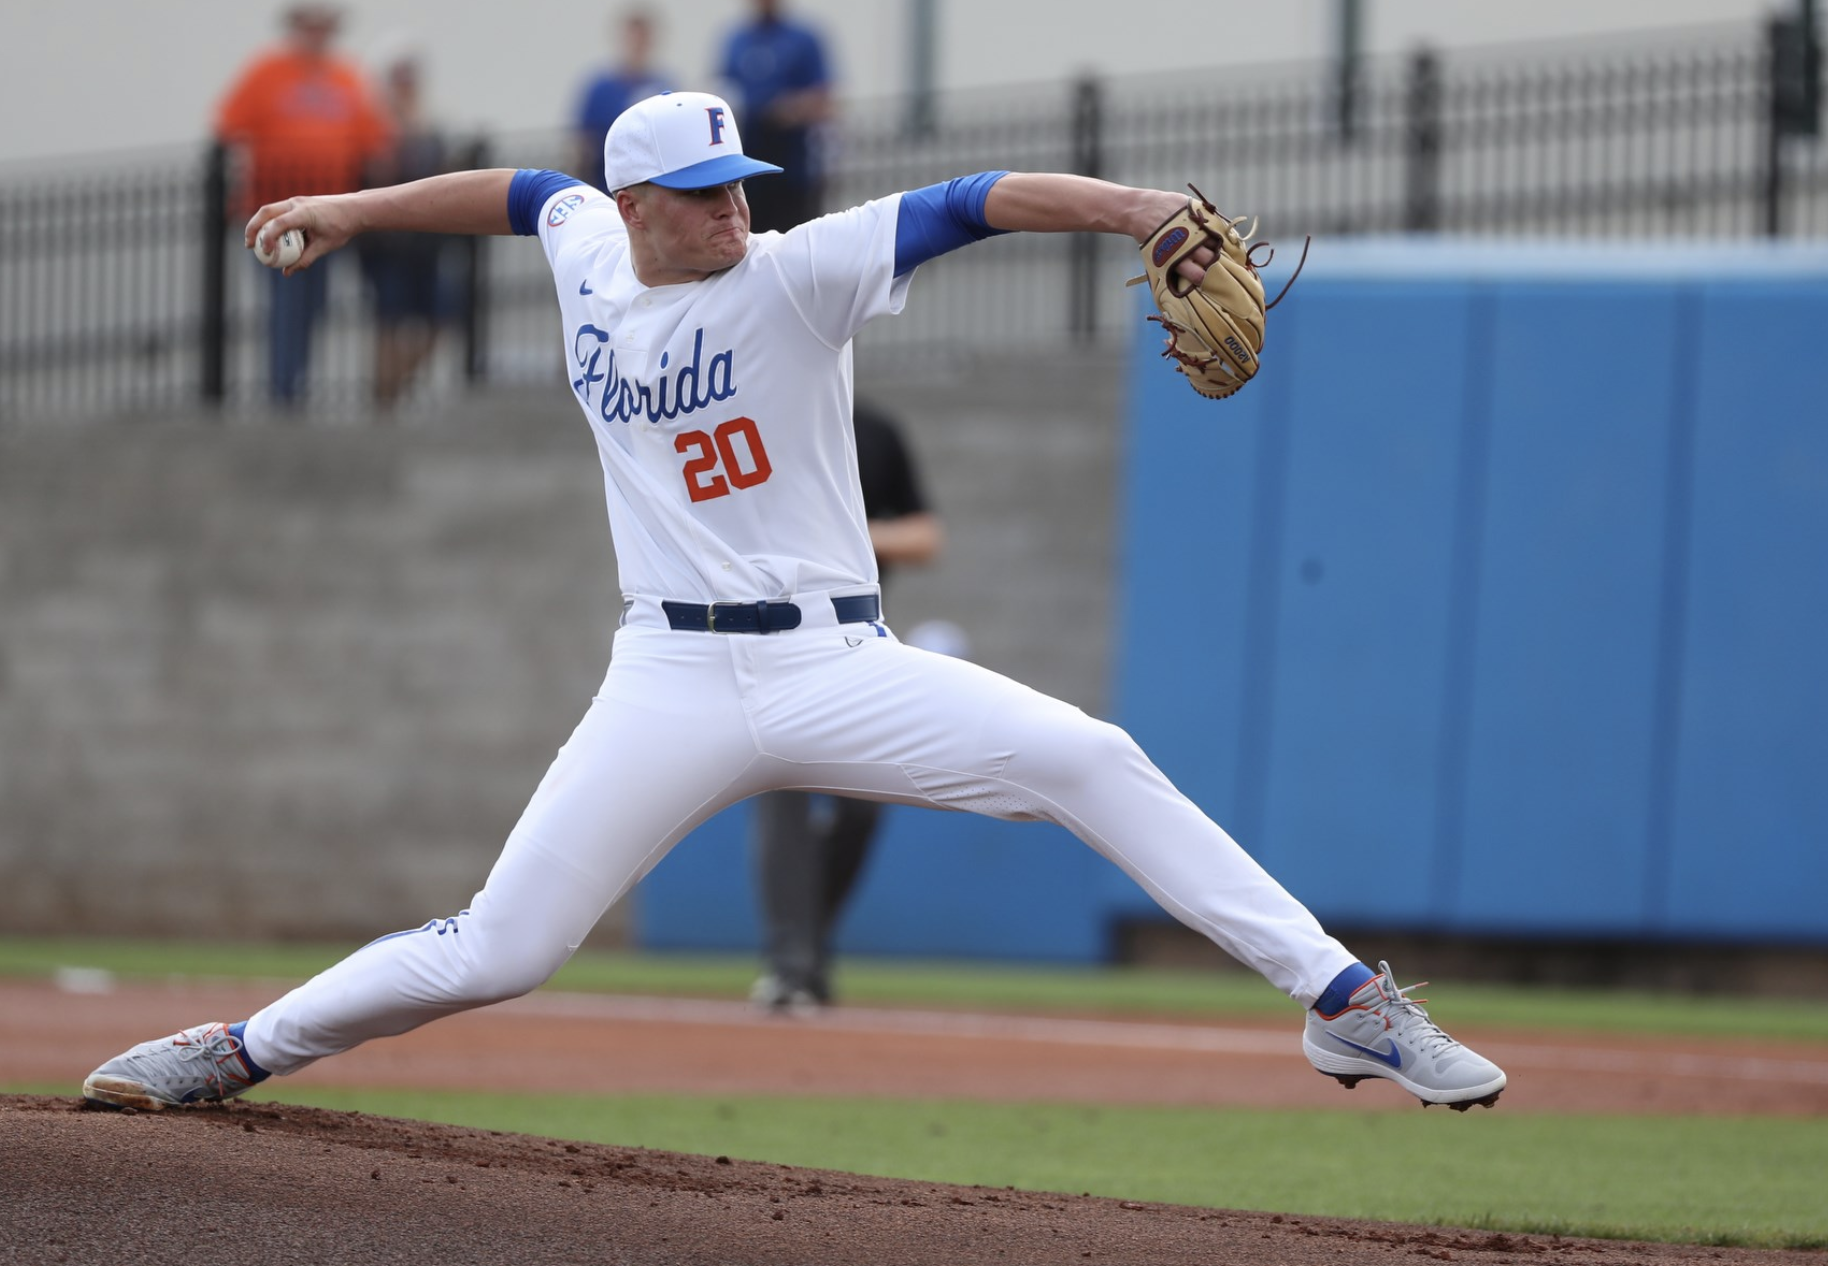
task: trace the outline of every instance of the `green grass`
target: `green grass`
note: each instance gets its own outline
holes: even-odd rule
[[[844,960],[838,984],[846,1000],[857,1005],[943,1006],[991,1010],[1182,1017],[1286,1019],[1291,1004],[1254,975],[1245,972],[853,960]],[[1426,990],[1448,1025],[1828,1042],[1828,1009],[1765,998],[1697,997],[1604,990],[1531,988],[1443,982]],[[46,940],[0,937],[0,975],[43,976],[68,965],[98,968],[129,978],[214,978],[300,980],[337,961],[355,945],[219,944],[122,940]],[[646,955],[586,950],[563,969],[549,987],[585,991],[741,998],[757,970],[753,957],[728,955]]]
[[[1099,1195],[1189,1205],[1472,1227],[1496,1231],[1792,1248],[1828,1248],[1828,1203],[1822,1199],[1821,1176],[1828,1171],[1828,1132],[1820,1122],[1767,1119],[1600,1117],[1406,1111],[1388,1113],[930,1103],[866,1099],[537,1095],[332,1090],[289,1087],[251,1097],[515,1132],[929,1181]]]

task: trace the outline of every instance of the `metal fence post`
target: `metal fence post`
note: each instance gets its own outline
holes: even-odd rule
[[[202,195],[201,240],[200,396],[204,403],[218,405],[224,400],[226,383],[228,183],[228,150],[222,143],[212,143],[206,154]]]
[[[1098,294],[1097,275],[1098,235],[1089,233],[1072,234],[1069,246],[1069,329],[1076,342],[1089,343],[1096,339]],[[1073,90],[1072,119],[1072,170],[1078,174],[1097,178],[1102,176],[1102,86],[1099,80],[1089,76],[1076,81]]]
[[[932,137],[937,127],[935,79],[937,55],[938,0],[911,0],[909,7],[909,88],[905,128],[908,137],[924,139]]]
[[[1780,18],[1772,18],[1766,23],[1764,68],[1766,93],[1764,166],[1762,185],[1762,229],[1767,237],[1777,237],[1782,235],[1783,168],[1782,155],[1787,109],[1790,104],[1786,87],[1786,62],[1790,41],[1786,22]]]
[[[1405,191],[1404,228],[1414,232],[1431,231],[1440,228],[1440,177],[1442,137],[1440,68],[1438,58],[1432,49],[1421,47],[1411,57],[1408,76],[1405,149]]]
[[[1344,145],[1353,142],[1358,136],[1358,112],[1363,44],[1362,0],[1335,0],[1335,125],[1339,141]]]
[[[1814,137],[1821,134],[1820,105],[1820,50],[1812,0],[1802,0],[1795,15],[1772,17],[1767,29],[1773,102],[1780,135]]]
[[[1816,12],[1816,0],[1799,0],[1795,23],[1800,47],[1798,116],[1793,130],[1797,134],[1818,138],[1822,132],[1822,87],[1823,53]]]
[[[1766,127],[1762,196],[1764,234],[1775,237],[1783,234],[1783,202],[1785,181],[1783,139],[1787,136],[1811,137],[1820,136],[1820,49],[1815,30],[1813,4],[1804,1],[1795,17],[1772,17],[1765,27]]]
[[[1761,200],[1764,205],[1764,237],[1778,237],[1784,229],[1784,87],[1782,83],[1782,61],[1784,57],[1784,23],[1781,18],[1772,18],[1764,27],[1764,177]]]
[[[487,371],[487,237],[480,235],[466,235],[460,239],[462,255],[465,263],[462,311],[460,317],[464,343],[464,375],[466,383],[473,386],[484,382]],[[467,168],[474,170],[483,168],[488,158],[489,147],[486,139],[479,137],[470,145],[466,160]]]

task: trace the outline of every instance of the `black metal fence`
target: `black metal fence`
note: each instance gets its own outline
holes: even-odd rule
[[[1777,20],[1765,27],[1680,32],[1623,45],[1586,42],[1444,56],[1427,50],[1345,69],[1324,65],[956,93],[915,110],[903,99],[853,103],[831,141],[829,202],[835,207],[985,168],[1074,171],[1133,184],[1178,188],[1191,178],[1231,211],[1259,215],[1273,239],[1404,232],[1606,238],[1828,237],[1828,157],[1820,134],[1822,60],[1797,27]],[[207,150],[0,180],[0,415],[171,411],[228,404],[243,412],[266,399],[264,275],[240,251],[234,175],[220,153]],[[1134,269],[1133,252],[1114,237],[1013,235],[973,247],[970,266],[925,269],[908,314],[865,332],[860,360],[1054,346],[1064,334],[1092,346],[1121,338],[1132,313],[1119,282]],[[557,382],[558,320],[542,255],[528,242],[461,243],[445,257],[449,318],[415,401],[427,407],[475,385]],[[337,261],[312,359],[306,400],[314,414],[363,415],[373,379],[373,332],[360,271]],[[495,137],[469,151],[475,165],[563,166],[566,137],[550,134]]]

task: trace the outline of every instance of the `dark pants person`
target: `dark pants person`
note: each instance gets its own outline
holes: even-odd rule
[[[270,396],[276,403],[294,404],[304,392],[308,372],[314,331],[326,308],[329,257],[318,260],[311,268],[287,277],[277,270],[254,264],[269,281],[268,362]]]
[[[859,875],[883,807],[877,802],[791,790],[766,793],[755,800],[753,823],[758,886],[765,921],[767,972],[757,984],[752,998],[759,1004],[782,1010],[831,1002],[829,965],[836,920]]]
[[[444,302],[441,271],[443,238],[429,234],[374,234],[358,242],[358,256],[372,292],[375,330],[373,395],[376,404],[384,410],[393,408],[411,389],[434,349]]]
[[[750,211],[752,232],[786,231],[823,213],[823,182],[811,170],[810,140],[805,128],[781,128],[763,123],[744,136],[747,152],[760,160],[784,167],[783,174],[747,181],[744,188]]]
[[[817,185],[792,183],[783,177],[774,177],[772,185],[767,181],[759,180],[748,183],[745,188],[750,208],[752,230],[756,232],[777,231],[783,232],[822,214],[822,193]]]

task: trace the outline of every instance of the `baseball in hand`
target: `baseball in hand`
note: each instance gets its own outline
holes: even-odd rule
[[[284,269],[296,264],[302,255],[305,244],[303,233],[296,229],[290,229],[280,234],[272,251],[263,250],[262,236],[257,235],[253,249],[259,262],[271,268]]]

